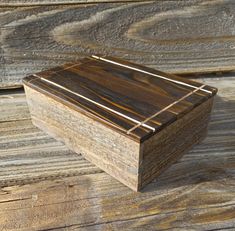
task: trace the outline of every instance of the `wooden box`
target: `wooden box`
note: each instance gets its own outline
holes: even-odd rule
[[[213,102],[213,98],[217,91],[215,88],[183,78],[163,73],[149,68],[112,57],[92,56],[73,63],[68,64],[38,73],[24,78],[24,85],[33,123],[38,127],[60,140],[77,153],[82,153],[84,157],[135,191],[139,190],[179,158],[195,144],[199,142],[206,136],[208,123]]]

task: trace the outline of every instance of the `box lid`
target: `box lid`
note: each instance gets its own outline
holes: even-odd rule
[[[29,86],[86,115],[102,123],[120,133],[136,141],[141,142],[155,134],[187,113],[197,106],[216,94],[217,89],[200,83],[176,76],[168,74],[143,66],[112,57],[100,56],[94,55],[94,56],[83,59],[75,63],[70,63],[31,75],[24,78],[23,83]]]

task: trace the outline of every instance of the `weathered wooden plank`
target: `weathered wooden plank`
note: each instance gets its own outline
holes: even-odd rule
[[[114,0],[116,1],[110,0],[70,0],[1,0],[0,6],[9,7],[19,6],[21,7],[28,6],[32,6],[57,5],[63,5],[87,3],[91,3],[116,2],[138,2],[138,0]],[[150,1],[148,0],[141,0],[144,1]]]
[[[61,143],[50,137],[32,125],[24,93],[23,92],[15,94],[1,94],[0,97],[0,173],[0,186],[5,186],[15,184],[23,184],[31,182],[35,182],[43,180],[83,174],[93,173],[102,171],[91,164],[81,156],[69,150]]]
[[[63,145],[47,136],[31,125],[29,120],[19,120],[30,116],[23,110],[18,112],[17,121],[13,121],[13,115],[9,114],[10,122],[0,123],[1,128],[0,137],[0,153],[1,174],[0,181],[2,185],[0,192],[0,230],[42,230],[46,229],[59,230],[182,230],[233,230],[235,222],[235,153],[235,98],[234,94],[235,82],[235,77],[228,77],[224,79],[215,78],[202,80],[205,84],[217,86],[219,90],[216,101],[208,136],[204,142],[197,146],[152,183],[141,193],[135,193],[103,172],[95,173],[98,169],[87,168],[83,173],[78,173],[84,159],[79,156],[77,161],[75,154],[68,151]],[[22,97],[22,103],[25,95],[19,94],[6,95],[0,95],[0,102],[4,104],[5,109],[14,105],[14,100]],[[72,162],[76,163],[63,175],[64,168],[71,166]],[[39,177],[47,173],[47,180]],[[60,172],[61,168],[62,176],[52,174]],[[76,176],[68,177],[74,171]],[[56,163],[59,167],[56,171]],[[32,162],[33,167],[29,169]],[[51,170],[46,168],[55,168]]]
[[[44,230],[156,230],[211,230],[216,229],[221,230],[234,227],[235,213],[234,214],[235,202],[234,179],[228,177],[224,179],[214,173],[213,180],[207,178],[201,179],[200,183],[189,182],[177,187],[163,179],[157,183],[162,183],[166,186],[151,185],[151,192],[136,194],[127,189],[119,183],[112,180],[110,176],[103,173],[101,174],[84,176],[61,179],[54,181],[45,181],[42,183],[36,183],[19,187],[10,187],[1,189],[0,218],[0,227],[4,230]],[[214,172],[211,168],[209,171]]]
[[[1,24],[1,35],[0,40],[2,44],[1,49],[0,85],[2,88],[17,85],[25,75],[67,62],[78,60],[85,55],[97,53],[113,55],[169,72],[180,73],[222,71],[234,69],[235,46],[234,39],[235,17],[234,18],[235,4],[233,0],[224,1],[214,0],[210,1],[195,0],[191,1],[163,1],[123,3],[79,4],[75,5],[1,8],[0,20]]]

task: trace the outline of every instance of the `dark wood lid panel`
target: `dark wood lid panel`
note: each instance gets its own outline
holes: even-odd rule
[[[99,60],[99,62],[91,62],[87,65],[82,65],[79,69],[85,69],[85,71],[89,71],[89,69],[95,71],[95,75],[98,76],[100,75],[108,79],[115,77],[111,83],[118,83],[122,82],[122,85],[118,85],[116,89],[113,85],[112,90],[120,89],[118,90],[123,91],[125,87],[125,81],[128,81],[127,91],[125,93],[126,95],[129,94],[137,101],[144,101],[144,104],[150,109],[149,104],[153,105],[155,112],[151,111],[150,113],[146,111],[149,116],[153,114],[158,110],[165,107],[174,102],[176,98],[180,98],[188,93],[192,92],[192,88],[187,87],[151,76],[147,75],[122,67],[120,67],[111,63],[107,63]],[[179,115],[184,112],[188,111],[188,109],[193,107],[206,98],[203,97],[208,97],[211,95],[206,92],[197,91],[192,95],[191,95],[170,108],[167,110],[172,113]],[[162,124],[164,121],[158,121]],[[123,81],[119,80],[123,77]],[[202,85],[197,83],[199,87]],[[138,109],[139,111],[143,106]],[[138,94],[135,93],[138,92]]]
[[[122,117],[118,116],[114,113],[105,110],[93,104],[91,104],[85,100],[67,91],[62,89],[58,89],[57,87],[46,82],[42,81],[38,78],[34,76],[27,76],[24,80],[27,85],[40,92],[64,104],[69,107],[82,113],[93,119],[98,120],[102,123],[116,129],[121,133],[127,134],[130,129],[137,124]],[[128,136],[135,140],[141,137],[148,137],[151,130],[145,127],[140,126],[138,129],[132,132],[128,133]]]
[[[191,85],[191,86],[200,87],[202,84],[198,82],[172,74],[167,73],[148,67],[135,63],[130,62],[119,58],[109,56],[93,55],[92,57],[96,58],[98,60],[102,61],[102,59],[106,60],[110,65],[111,63],[107,61],[109,61],[121,64],[122,65],[128,66],[132,68],[132,67],[142,71],[158,75],[162,77],[165,77],[169,79],[174,80]],[[212,95],[214,95],[217,93],[217,89],[215,87],[207,86],[209,85],[205,86],[205,90],[208,90],[208,92],[212,92]],[[201,91],[197,93],[203,94],[203,91]],[[183,85],[183,86],[187,88],[187,86]]]
[[[179,98],[193,91],[191,88],[187,87],[151,76],[145,75],[143,78],[143,74],[123,67],[120,67],[111,63],[107,63],[99,60],[99,62],[91,62],[87,65],[82,65],[79,69],[85,69],[85,71],[93,70],[96,76],[100,75],[108,79],[115,77],[111,83],[120,83],[120,78],[124,78],[124,82],[116,88],[113,85],[112,90],[121,89],[122,92],[126,80],[130,85],[127,86],[127,92],[125,92],[126,96],[129,93],[133,98],[137,96],[139,97],[134,100],[140,101],[144,100],[149,109],[149,104],[154,105],[154,110],[159,109],[158,107],[163,108],[175,101],[176,98]],[[206,92],[200,92],[198,91],[183,100],[175,105],[168,109],[168,111],[178,115],[186,111],[190,108],[196,105],[204,100],[205,98],[211,96]],[[138,89],[142,86],[141,93],[140,91],[137,95],[136,84]],[[146,111],[148,115],[153,113],[153,111],[149,112]],[[202,84],[197,83],[198,87]],[[164,121],[160,121],[161,123]]]
[[[45,71],[33,75],[24,79],[24,83],[64,104],[68,105],[73,108],[131,138],[137,141],[141,142],[149,137],[188,112],[198,105],[205,101],[216,93],[216,89],[202,84],[175,76],[171,76],[152,69],[111,57],[99,57],[95,56],[86,58],[75,63],[71,63]],[[160,76],[153,76],[156,74]]]
[[[179,88],[177,84],[171,82],[169,83],[163,80],[155,78],[151,76],[146,76],[145,75],[143,79],[143,74],[130,70],[125,69],[120,71],[118,67],[108,63],[94,61],[86,65],[80,65],[78,69],[73,68],[69,71],[74,71],[76,74],[79,73],[87,78],[94,80],[103,87],[110,88],[113,93],[117,92],[119,96],[120,95],[124,94],[124,98],[128,97],[133,99],[131,103],[130,100],[128,103],[133,106],[134,105],[141,104],[136,111],[141,115],[145,117],[154,113],[158,110],[165,107],[175,101],[176,97],[181,97],[190,92],[190,89],[186,89],[181,86]],[[201,94],[194,94],[194,96],[188,99],[183,100],[173,107],[168,110],[174,114],[179,114],[199,101],[205,96]],[[116,68],[119,73],[112,71]],[[119,104],[124,102],[127,100],[123,100]],[[161,123],[163,121],[158,121]]]
[[[145,119],[148,115],[156,111],[156,107],[153,108],[153,106],[145,102],[133,100],[134,99],[126,95],[121,94],[121,92],[111,91],[111,87],[107,88],[107,86],[100,84],[84,77],[85,73],[79,71],[75,73],[68,70],[60,70],[59,73],[50,73],[48,79],[56,83],[69,89],[74,92],[78,92],[82,95],[103,106],[104,113],[108,108],[124,115],[131,119],[133,119],[137,121],[141,121]],[[157,128],[163,123],[161,122],[152,122],[150,121],[147,125]],[[171,113],[167,113],[166,117],[174,117],[175,115]],[[44,72],[39,75],[46,78],[48,74],[44,75]],[[105,117],[101,112],[100,117]],[[121,117],[117,116],[117,120]],[[93,78],[97,78],[94,75]],[[160,110],[160,108],[157,109]]]
[[[112,78],[119,83],[124,83],[128,82],[128,85],[131,84],[134,90],[136,85],[138,89],[146,90],[149,95],[151,92],[156,96],[161,96],[159,101],[157,97],[155,100],[155,103],[157,99],[157,104],[161,104],[161,101],[169,98],[171,100],[173,98],[182,96],[192,91],[192,88],[185,86],[149,75],[140,72],[135,70],[130,69],[100,60],[95,60],[94,62],[90,62],[88,65],[84,65],[80,66],[80,69],[84,69],[87,71],[91,71],[96,73],[96,75],[101,75],[105,77]],[[208,94],[203,92],[196,92],[195,95],[204,96]],[[198,84],[199,88],[202,84]],[[161,97],[164,96],[164,98]]]

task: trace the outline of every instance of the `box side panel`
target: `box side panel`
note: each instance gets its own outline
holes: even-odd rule
[[[177,160],[184,154],[192,148],[192,146],[198,143],[204,139],[207,133],[207,128],[213,103],[213,97],[208,100],[177,121],[170,125],[165,129],[159,133],[144,142],[141,147],[142,152],[142,157],[140,163],[139,186],[139,190],[145,185],[150,182],[163,171]]]
[[[87,159],[129,187],[136,191],[138,184],[139,149],[140,144],[122,135],[86,116],[39,92],[25,85],[27,100],[32,118],[34,124],[54,137],[62,141],[71,149],[78,153],[80,153]]]

